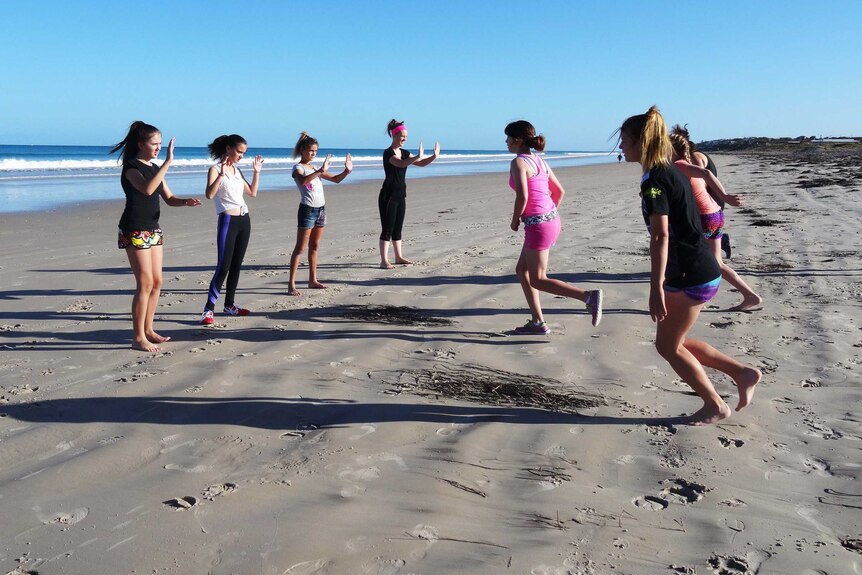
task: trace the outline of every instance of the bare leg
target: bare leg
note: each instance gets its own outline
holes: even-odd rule
[[[665,319],[657,323],[656,340],[656,348],[660,355],[665,358],[680,378],[692,388],[704,402],[703,407],[688,418],[688,422],[693,425],[702,425],[715,423],[726,418],[731,414],[731,410],[715,390],[702,365],[698,360],[683,344],[689,331],[694,324],[704,304],[690,298],[681,292],[665,292],[666,305],[668,314]]]
[[[540,303],[539,292],[531,286],[531,280],[527,252],[533,250],[527,250],[522,248],[522,251],[516,267],[516,272],[527,302],[531,312],[533,323],[540,323],[544,321]],[[533,251],[534,254],[538,252]]]
[[[159,346],[149,341],[146,332],[146,325],[150,294],[153,286],[152,269],[152,247],[148,250],[131,247],[127,247],[126,251],[136,282],[136,289],[132,304],[133,338],[132,349],[148,352],[160,352]]]
[[[298,296],[302,294],[296,287],[295,282],[299,264],[299,260],[309,239],[311,233],[311,229],[305,228],[297,228],[296,244],[291,255],[289,280],[288,295],[293,295]]]
[[[145,332],[148,340],[155,343],[163,343],[168,341],[172,338],[162,336],[155,332],[154,327],[154,317],[160,296],[160,293],[163,282],[162,267],[163,269],[163,246],[154,246],[149,250],[151,253],[152,269],[153,287],[148,299],[147,316],[147,320],[145,326]]]
[[[547,276],[547,270],[549,255],[549,250],[536,251],[538,250],[523,249],[522,254],[526,253],[527,263],[529,270],[530,286],[536,290],[552,294],[576,299],[583,302],[587,301],[587,291],[583,290],[565,282]]]
[[[398,240],[392,242],[395,258],[395,263],[405,265],[410,265],[415,263],[403,257],[402,252],[402,241]]]
[[[380,259],[380,263],[379,267],[382,269],[393,269],[394,265],[391,264],[388,259],[388,252],[389,246],[391,242],[386,240],[380,240],[379,243]]]
[[[308,244],[309,274],[309,278],[308,287],[312,289],[324,289],[327,287],[317,280],[317,266],[318,252],[320,241],[323,235],[324,227],[315,226],[311,231]]]
[[[762,377],[762,373],[757,369],[742,363],[726,355],[703,341],[692,339],[687,339],[682,343],[702,365],[715,369],[731,377],[734,381],[738,390],[739,400],[735,410],[739,411],[748,405],[751,401],[755,391],[755,387]]]
[[[708,243],[713,254],[720,266],[722,278],[729,283],[741,293],[743,297],[743,301],[739,304],[731,308],[730,311],[745,311],[758,306],[762,304],[762,298],[750,288],[746,282],[729,266],[722,261],[721,239],[709,239]]]

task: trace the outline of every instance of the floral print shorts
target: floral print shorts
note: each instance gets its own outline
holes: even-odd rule
[[[159,228],[149,230],[137,230],[124,232],[121,228],[118,233],[118,249],[124,249],[130,246],[139,249],[148,249],[154,246],[158,246],[163,245],[163,241],[162,230]]]

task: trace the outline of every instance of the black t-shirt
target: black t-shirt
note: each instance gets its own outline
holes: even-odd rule
[[[707,191],[716,202],[719,206],[719,207],[723,209],[725,205],[725,203],[721,198],[711,187],[707,186]],[[710,171],[714,176],[718,176],[716,166],[710,157],[702,152],[699,153],[703,154],[707,161],[706,169]]]
[[[641,184],[642,212],[648,230],[650,226],[649,216],[654,213],[668,216],[669,234],[668,258],[665,273],[665,281],[670,287],[685,288],[709,282],[720,276],[720,269],[704,239],[699,213],[688,178],[682,175],[673,165],[655,167],[645,174]]]
[[[406,197],[406,180],[405,182],[407,167],[401,168],[395,166],[390,163],[390,158],[395,157],[395,151],[391,148],[387,148],[383,154],[383,162],[385,175],[385,179],[382,186],[381,193],[389,197],[398,198],[402,198]],[[403,149],[399,149],[400,155],[396,157],[403,160],[411,157],[410,151]]]
[[[126,198],[125,208],[119,223],[119,228],[125,232],[140,230],[150,230],[159,228],[160,206],[159,198],[163,188],[162,183],[152,195],[148,196],[135,189],[125,176],[127,171],[134,169],[139,171],[147,183],[154,178],[161,167],[151,164],[145,164],[136,159],[127,164],[123,165],[121,176],[121,185]]]

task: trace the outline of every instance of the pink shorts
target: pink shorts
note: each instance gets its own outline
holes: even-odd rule
[[[525,225],[525,234],[524,247],[531,250],[542,251],[550,249],[555,243],[561,231],[561,219],[558,217],[552,220],[530,225]]]

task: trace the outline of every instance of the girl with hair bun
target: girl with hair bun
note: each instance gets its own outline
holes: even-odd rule
[[[420,141],[418,155],[414,156],[401,147],[406,143],[408,133],[407,128],[403,121],[391,119],[387,127],[387,133],[392,139],[391,145],[383,152],[383,161],[385,177],[378,199],[378,205],[382,229],[379,242],[380,258],[380,269],[394,269],[388,258],[389,245],[392,244],[396,264],[409,265],[414,263],[404,257],[402,251],[402,230],[406,209],[406,184],[405,180],[407,167],[414,165],[422,167],[429,165],[440,154],[440,143],[436,142],[432,155],[422,159],[424,148]]]
[[[716,423],[730,416],[732,411],[716,391],[704,368],[711,367],[731,377],[736,385],[739,397],[736,410],[741,410],[752,401],[756,385],[762,377],[761,372],[726,355],[705,342],[688,337],[688,333],[695,323],[702,308],[717,292],[721,277],[721,270],[704,239],[698,208],[688,179],[673,166],[671,161],[673,150],[664,120],[654,105],[647,113],[629,117],[620,128],[620,148],[627,162],[639,162],[643,169],[640,190],[643,217],[649,232],[651,266],[649,304],[650,315],[656,324],[656,349],[684,382],[691,386],[704,403],[701,409],[685,418],[686,424],[701,425]]]
[[[531,148],[541,152],[545,147],[545,136],[536,134],[534,126],[523,119],[509,124],[505,128],[507,149],[518,156],[511,161],[509,186],[515,191],[514,210],[510,226],[516,232],[523,221],[525,230],[524,243],[515,269],[532,315],[525,325],[516,328],[515,333],[544,335],[551,332],[544,320],[539,295],[539,291],[580,300],[585,303],[594,327],[602,320],[602,290],[586,291],[565,282],[547,276],[550,249],[555,243],[561,231],[561,222],[557,209],[565,194],[564,189],[550,168],[540,156],[530,152]]]
[[[325,285],[317,280],[317,268],[318,250],[326,222],[325,199],[321,179],[336,183],[343,181],[352,171],[352,154],[346,154],[344,170],[336,175],[329,173],[332,158],[332,154],[327,154],[320,168],[315,168],[311,163],[316,156],[319,148],[318,141],[306,132],[302,132],[294,147],[293,157],[301,160],[293,166],[292,176],[300,193],[300,202],[297,215],[298,220],[296,242],[294,249],[291,255],[288,295],[301,295],[295,284],[300,257],[307,243],[308,247],[309,277],[308,286],[311,289],[326,289]]]
[[[171,339],[155,332],[153,323],[162,283],[163,243],[162,231],[159,225],[160,210],[159,195],[170,206],[198,206],[202,203],[196,198],[178,198],[172,194],[165,177],[173,160],[174,138],[170,139],[165,160],[160,166],[152,162],[158,157],[162,144],[162,135],[155,126],[136,120],[130,126],[126,137],[112,148],[109,153],[121,152],[122,170],[120,180],[127,201],[119,223],[118,247],[125,250],[136,281],[136,289],[132,304],[133,338],[132,349],[148,352],[159,352],[161,344]]]
[[[208,289],[207,300],[199,321],[203,325],[214,324],[214,309],[226,278],[227,286],[223,310],[228,316],[247,316],[250,311],[235,304],[235,293],[238,285],[241,268],[250,237],[251,225],[248,207],[244,199],[245,194],[254,197],[258,194],[260,170],[263,164],[263,157],[257,154],[253,161],[253,178],[250,185],[238,166],[247,150],[247,141],[239,135],[221,135],[208,145],[209,154],[216,163],[209,168],[205,194],[208,199],[213,199],[217,215],[216,243],[217,249],[217,265]]]
[[[723,248],[727,247],[729,257],[729,243],[725,229],[724,203],[734,206],[744,206],[744,199],[742,195],[726,193],[721,183],[717,178],[715,166],[706,155],[698,151],[690,139],[686,128],[675,125],[670,132],[670,137],[674,151],[674,165],[685,175],[689,177],[701,215],[704,233],[713,254],[720,266],[722,278],[738,290],[743,297],[743,301],[729,309],[729,311],[756,311],[762,303],[762,299],[744,280],[735,270],[723,261],[721,253]]]

